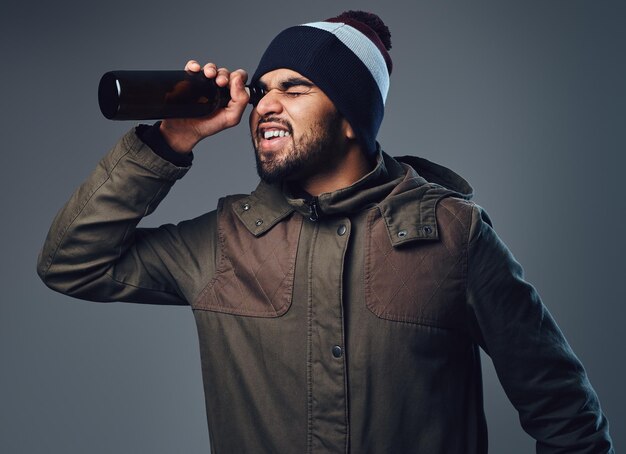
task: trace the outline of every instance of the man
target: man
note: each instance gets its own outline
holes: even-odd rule
[[[389,32],[377,15],[351,11],[335,18],[285,29],[271,42],[250,82],[265,92],[250,114],[250,128],[261,183],[252,194],[222,198],[216,210],[191,220],[154,229],[136,229],[137,222],[154,210],[177,178],[181,178],[191,165],[191,150],[201,140],[239,123],[249,98],[244,89],[247,73],[190,61],[186,67],[229,87],[232,99],[227,107],[206,118],[170,120],[130,131],[100,163],[55,219],[38,262],[38,273],[50,288],[87,300],[191,305],[198,326],[212,452],[483,453],[487,451],[479,346],[491,356],[505,391],[519,412],[523,428],[536,439],[538,452],[613,453],[607,422],[582,367],[532,287],[522,279],[522,270],[492,229],[485,211],[469,201],[472,187],[452,171],[417,157],[391,158],[376,143],[392,68]]]

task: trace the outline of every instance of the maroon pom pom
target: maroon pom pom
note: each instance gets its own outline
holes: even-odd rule
[[[353,10],[349,10],[336,17],[335,19],[340,20],[352,19],[361,22],[365,24],[375,31],[378,36],[388,52],[391,48],[391,35],[388,28],[379,16],[375,14],[363,11]]]

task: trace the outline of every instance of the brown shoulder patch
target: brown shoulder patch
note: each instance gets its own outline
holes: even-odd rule
[[[378,210],[372,210],[368,218],[368,230],[366,234],[364,271],[366,304],[370,311],[381,318],[390,320],[421,324],[451,329],[460,327],[464,322],[465,314],[463,308],[465,293],[468,230],[471,222],[471,204],[460,199],[444,198],[437,204],[436,216],[440,239],[433,241],[420,240],[396,247],[392,245],[384,222]]]
[[[239,315],[261,317],[277,317],[285,314],[291,305],[296,256],[302,221],[301,216],[291,215],[257,238],[248,230],[236,216],[231,207],[232,199],[221,200],[218,209],[219,254],[216,275],[199,295],[193,305],[194,309],[206,310]]]

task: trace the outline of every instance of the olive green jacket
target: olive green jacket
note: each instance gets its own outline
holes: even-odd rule
[[[611,453],[607,424],[586,374],[531,285],[522,280],[522,270],[496,235],[484,210],[469,201],[471,187],[454,172],[419,158],[393,159],[381,152],[375,170],[350,187],[306,201],[278,187],[261,183],[252,194],[222,198],[217,210],[188,221],[156,228],[136,228],[137,223],[156,208],[176,180],[187,172],[159,157],[130,132],[116,145],[55,218],[39,258],[38,273],[47,285],[56,290],[86,300],[190,305],[197,321],[211,446],[213,453],[483,453],[487,451],[479,346],[491,356],[506,394],[519,412],[523,428],[537,440],[538,453]]]

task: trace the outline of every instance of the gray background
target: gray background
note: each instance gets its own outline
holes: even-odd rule
[[[195,325],[189,309],[121,304],[85,303],[48,291],[35,275],[35,259],[54,214],[110,146],[134,124],[104,120],[97,107],[96,90],[100,74],[113,69],[178,69],[191,57],[251,71],[271,37],[286,26],[327,18],[349,8],[371,9],[385,20],[392,30],[394,68],[385,121],[378,139],[390,154],[418,154],[453,168],[474,184],[477,202],[488,210],[499,233],[522,264],[583,363],[608,415],[617,447],[624,446],[626,413],[624,361],[624,204],[620,181],[626,164],[625,7],[623,2],[557,1],[410,2],[338,1],[293,2],[270,0],[265,2],[121,1],[94,2],[64,0],[53,2],[4,1],[1,8],[2,86],[2,240],[0,328],[0,451],[4,453],[206,453],[208,445]],[[155,225],[191,217],[213,208],[219,195],[252,190],[257,181],[245,122],[197,147],[195,167],[144,225]],[[488,359],[485,363],[485,397],[492,453],[533,453],[533,441],[520,429],[516,413],[504,396]]]

